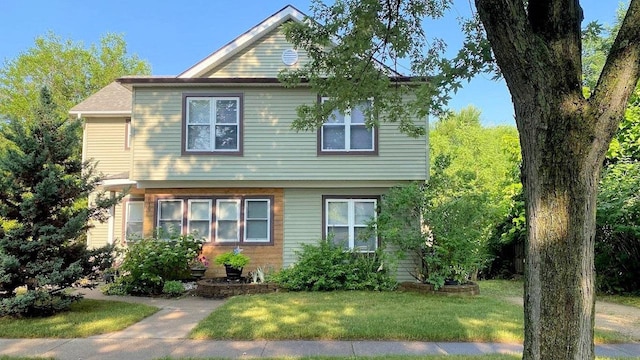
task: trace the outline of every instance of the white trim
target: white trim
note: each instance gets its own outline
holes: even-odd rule
[[[320,128],[321,134],[320,140],[321,142],[320,146],[321,152],[374,152],[376,143],[375,132],[373,128],[366,129],[366,118],[364,124],[356,123],[352,123],[351,112],[352,114],[352,108],[348,108],[345,113],[342,113],[345,122],[339,123],[332,123],[325,121]],[[324,144],[324,126],[333,127],[339,127],[344,128],[344,148],[340,149],[325,149]],[[365,129],[369,131],[371,135],[371,147],[364,149],[354,149],[351,145],[351,130],[352,126],[365,126]],[[330,98],[322,96],[321,100],[323,103]],[[372,104],[368,104],[369,108],[371,108]],[[370,99],[367,101],[371,102],[374,101]]]
[[[270,199],[256,198],[246,198],[244,201],[244,217],[243,221],[244,225],[244,233],[243,242],[248,243],[269,243],[271,240],[271,203]],[[249,239],[247,234],[248,234],[248,220],[266,220],[267,224],[266,229],[267,231],[266,238],[260,239]],[[267,215],[265,219],[261,218],[256,218],[248,219],[248,202],[266,202],[267,206]]]
[[[212,211],[212,199],[188,199],[188,204],[187,227],[187,233],[191,234],[192,230],[191,229],[191,224],[192,220],[195,221],[208,221],[208,236],[202,236],[206,242],[210,242],[211,240]],[[208,217],[204,219],[192,219],[192,203],[207,203],[208,207]],[[198,234],[201,235],[203,234]]]
[[[70,111],[69,114],[74,115],[81,118],[84,117],[88,116],[99,117],[118,116],[122,116],[131,115],[132,111],[131,110],[107,111]]]
[[[215,243],[232,243],[234,242],[239,243],[240,239],[240,218],[241,204],[240,199],[225,198],[223,199],[216,199],[216,207],[215,214],[216,212],[215,237]],[[220,240],[219,231],[219,221],[232,221],[235,219],[221,219],[220,214],[219,208],[220,203],[236,203],[236,219],[235,217],[236,225],[236,239],[230,239]]]
[[[231,42],[218,50],[177,76],[179,78],[195,78],[200,77],[230,57],[241,51],[284,22],[290,19],[296,21],[302,22],[306,16],[292,6],[288,5],[280,11],[265,20],[247,32],[241,35]]]
[[[348,227],[348,245],[349,249],[355,249],[355,228],[366,228],[368,224],[356,224],[355,219],[355,204],[360,202],[363,203],[372,203],[374,210],[374,220],[377,216],[375,210],[377,206],[377,199],[373,198],[356,198],[352,199],[346,198],[327,198],[325,204],[325,234],[330,235],[330,226],[329,222],[330,218],[329,205],[331,203],[347,203],[347,224],[334,224],[333,227]],[[358,249],[359,252],[371,252],[378,248],[377,240],[374,242],[375,247],[374,250],[363,251],[362,249]]]
[[[185,138],[185,152],[238,152],[240,145],[240,112],[242,111],[240,101],[240,97],[236,96],[188,96],[186,100]],[[207,149],[189,149],[189,126],[209,126],[209,141],[210,147]],[[217,126],[236,126],[236,146],[232,149],[220,149],[216,148],[216,130]],[[201,101],[205,100],[209,102],[209,123],[190,123],[190,106],[191,101]],[[225,101],[227,100],[231,100],[236,102],[236,110],[235,123],[218,123],[216,115],[218,105],[218,101]]]
[[[143,225],[144,221],[144,200],[130,200],[126,202],[124,222],[125,222],[124,227],[124,240],[127,241],[129,240],[129,234],[127,233],[129,225],[131,221],[131,211],[130,206],[135,205],[142,206],[142,216],[140,220],[135,222]],[[141,231],[140,238],[142,238],[143,234]]]
[[[159,199],[157,203],[157,228],[161,228],[161,221],[175,221],[178,219],[164,218],[162,216],[161,207],[161,203],[166,202],[180,202],[180,230],[176,233],[180,235],[183,233],[184,225],[184,208],[183,210],[184,205],[184,201],[181,199]]]

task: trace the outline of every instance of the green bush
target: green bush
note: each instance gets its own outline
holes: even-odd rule
[[[160,294],[166,281],[190,278],[189,263],[201,250],[202,242],[191,235],[172,236],[169,240],[142,239],[131,244],[127,250],[122,264],[119,268],[121,275],[115,283],[124,287],[126,293],[140,295]]]
[[[116,282],[106,284],[102,287],[100,288],[101,292],[105,295],[114,296],[121,296],[128,295],[128,294],[125,287],[123,282],[117,280]]]
[[[163,294],[174,297],[182,295],[185,291],[185,287],[181,281],[172,280],[164,282],[163,291],[162,289]]]
[[[384,263],[382,250],[375,253],[360,253],[352,251],[346,251],[341,247],[335,245],[331,242],[322,240],[318,245],[303,244],[303,251],[297,253],[300,260],[290,268],[286,268],[273,275],[272,280],[283,288],[294,291],[320,291],[343,290],[391,290],[395,288],[396,282],[391,275],[388,264]]]

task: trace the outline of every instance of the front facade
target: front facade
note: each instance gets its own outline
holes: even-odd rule
[[[96,246],[142,236],[150,236],[158,229],[183,233],[194,233],[205,239],[204,252],[209,258],[238,246],[251,258],[249,270],[259,267],[277,270],[296,261],[296,252],[304,243],[315,243],[329,234],[333,240],[360,251],[372,251],[378,246],[377,237],[370,235],[364,236],[367,222],[375,216],[380,197],[389,187],[414,180],[426,180],[428,172],[427,138],[414,139],[400,133],[395,125],[381,122],[378,128],[366,129],[361,108],[356,107],[346,114],[335,113],[318,132],[296,132],[290,128],[299,105],[322,101],[322,97],[303,86],[293,89],[284,88],[277,80],[278,71],[298,66],[306,60],[305,54],[288,44],[280,29],[285,21],[302,21],[303,14],[288,6],[176,77],[125,77],[106,87],[71,110],[71,114],[85,119],[83,157],[98,161],[98,170],[104,174],[103,189],[114,193],[128,191],[124,201],[113,209],[109,222],[95,225],[88,235],[89,246]],[[224,269],[213,266],[208,271],[207,276],[220,276]]]

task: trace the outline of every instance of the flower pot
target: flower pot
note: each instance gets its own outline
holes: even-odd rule
[[[225,264],[226,276],[227,280],[230,281],[237,281],[241,279],[243,268],[239,268],[239,269],[233,267]]]
[[[203,277],[206,271],[206,268],[191,268],[191,275],[194,279],[198,280]]]

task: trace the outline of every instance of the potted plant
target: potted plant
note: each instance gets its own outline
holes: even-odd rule
[[[197,279],[199,279],[203,277],[209,264],[209,261],[205,255],[199,255],[189,262],[189,267],[191,272],[191,276]]]
[[[248,256],[241,253],[242,249],[236,247],[234,250],[226,252],[216,256],[215,261],[216,264],[225,266],[227,276],[227,280],[240,280],[242,272],[244,266],[248,264],[250,260]]]

